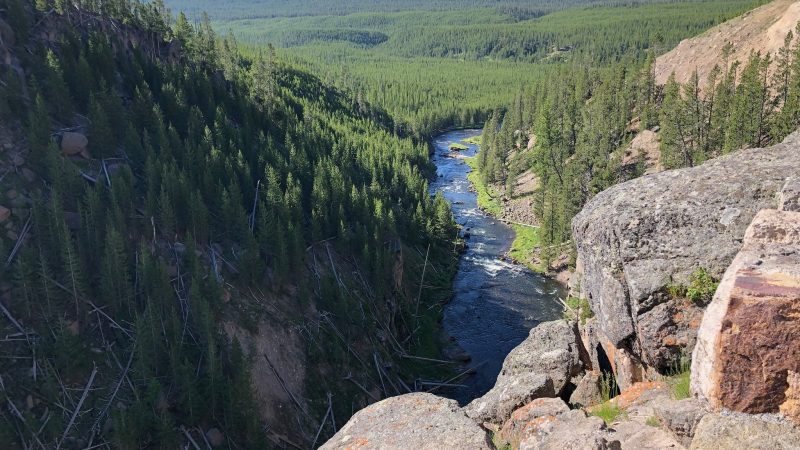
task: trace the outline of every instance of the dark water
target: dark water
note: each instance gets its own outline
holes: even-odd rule
[[[451,202],[456,221],[471,233],[466,253],[462,257],[459,269],[454,281],[454,297],[444,310],[444,329],[465,350],[473,357],[468,366],[477,368],[475,374],[459,382],[468,386],[444,394],[456,399],[463,404],[487,392],[494,384],[506,355],[527,337],[529,330],[539,323],[556,319],[562,315],[562,309],[556,298],[564,295],[560,285],[553,281],[530,271],[525,267],[498,259],[505,254],[514,238],[514,230],[482,212],[477,206],[477,195],[471,191],[467,175],[472,169],[461,159],[453,158],[448,148],[450,144],[480,134],[481,130],[460,130],[443,134],[434,139],[435,153],[433,157],[439,177],[431,186],[431,191],[442,191],[447,199]],[[470,145],[468,151],[458,152],[465,156],[474,156],[478,150],[477,145]]]

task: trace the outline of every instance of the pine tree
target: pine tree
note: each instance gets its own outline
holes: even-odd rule
[[[108,119],[108,116],[101,102],[98,97],[93,95],[90,100],[89,105],[90,135],[89,133],[89,151],[92,156],[98,158],[104,158],[116,155],[116,140]]]
[[[689,167],[693,165],[692,153],[687,143],[687,131],[686,117],[680,84],[676,81],[673,73],[668,80],[664,88],[664,98],[662,104],[660,121],[662,125],[661,138],[661,161],[665,168]]]

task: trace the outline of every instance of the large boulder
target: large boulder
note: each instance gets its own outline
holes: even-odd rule
[[[494,440],[496,444],[503,444],[515,449],[519,447],[520,443],[539,430],[540,426],[544,423],[554,421],[558,415],[568,412],[570,409],[563,400],[556,398],[539,398],[514,411],[511,416],[496,433]]]
[[[699,422],[689,450],[797,450],[800,446],[800,430],[788,423],[772,420],[768,417],[762,417],[743,414],[708,414]]]
[[[690,444],[696,429],[700,421],[708,412],[699,401],[691,398],[678,400],[668,399],[653,403],[654,416],[659,422],[659,423],[672,432],[681,443],[686,446]]]
[[[620,450],[622,445],[612,434],[601,418],[592,416],[588,417],[582,410],[573,410],[561,414],[551,419],[532,424],[528,431],[528,435],[520,444],[519,450]]]
[[[425,448],[449,450],[474,449],[489,449],[493,448],[486,432],[473,421],[466,416],[455,401],[424,393],[415,393],[389,398],[371,405],[355,414],[321,449],[420,449]]]
[[[61,146],[61,151],[63,155],[68,156],[81,155],[88,158],[88,153],[87,148],[88,144],[88,140],[86,136],[80,133],[74,132],[66,132],[62,134],[60,146]]]
[[[488,422],[498,424],[503,423],[514,410],[539,397],[557,396],[565,392],[570,385],[570,380],[584,370],[580,357],[579,340],[573,326],[565,320],[541,323],[530,331],[529,337],[507,355],[495,385],[487,394],[471,402],[466,408],[467,414],[480,423]]]
[[[699,267],[705,268],[713,278],[720,278],[739,250],[745,230],[760,209],[777,206],[777,196],[788,177],[800,175],[800,133],[794,133],[781,144],[765,149],[747,149],[710,161],[698,167],[668,171],[639,178],[613,187],[596,195],[573,220],[572,227],[578,258],[580,296],[588,299],[597,317],[599,328],[613,346],[624,349],[643,366],[663,371],[678,364],[682,356],[691,349],[702,306],[673,298],[668,287],[672,284],[688,284],[689,277]]]
[[[568,402],[575,407],[588,407],[593,406],[602,402],[601,387],[601,380],[602,374],[598,371],[589,371],[582,377],[573,393],[571,395]]]
[[[800,412],[796,406],[800,397],[793,374],[800,371],[800,212],[765,210],[758,213],[746,233],[743,246],[724,276],[711,304],[706,311],[698,335],[698,341],[693,354],[691,384],[693,393],[715,410],[725,409],[749,413],[784,413],[800,425]]]
[[[466,414],[480,424],[488,423],[499,424],[508,418],[515,409],[535,399],[554,396],[553,383],[546,375],[538,373],[528,373],[510,377],[502,382],[498,381],[492,389],[481,397],[469,403],[465,408]]]

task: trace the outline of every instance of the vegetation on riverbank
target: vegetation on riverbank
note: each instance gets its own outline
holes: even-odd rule
[[[481,145],[482,141],[482,135],[475,135],[477,136],[472,136],[465,139],[461,142],[468,144],[473,145]]]
[[[536,250],[540,245],[539,231],[538,227],[529,226],[517,224],[509,224],[515,232],[515,238],[509,251],[508,256],[517,262],[523,264],[533,271],[539,273],[545,273],[547,270],[541,262],[534,262],[532,256]]]
[[[533,263],[531,257],[540,244],[538,228],[514,223],[508,225],[515,231],[515,238],[507,255],[517,262],[526,266],[531,270],[538,273],[546,272],[545,267],[538,263]],[[468,178],[477,193],[477,202],[479,207],[486,212],[499,220],[503,207],[499,199],[500,194],[492,186],[485,183],[478,167],[478,156],[464,159],[473,170],[468,174]]]
[[[471,183],[477,194],[477,201],[478,205],[482,210],[495,217],[499,216],[502,210],[502,206],[499,201],[496,194],[492,188],[484,182],[478,164],[477,156],[464,159],[466,163],[472,169],[467,178]]]

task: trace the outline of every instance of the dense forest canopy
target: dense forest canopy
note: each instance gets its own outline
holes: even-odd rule
[[[286,412],[286,422],[262,424],[250,385],[250,351],[231,336],[230,325],[256,332],[262,321],[275,321],[287,329],[308,320],[325,321],[308,332],[308,345],[293,356],[312,360],[307,376],[329,369],[337,376],[316,378],[306,395],[312,408],[327,408],[330,393],[337,393],[336,418],[345,421],[364,395],[343,377],[361,358],[348,349],[347,341],[379,342],[377,334],[403,340],[402,351],[438,355],[419,334],[433,328],[440,294],[417,288],[427,246],[426,266],[437,265],[438,275],[428,275],[425,286],[447,294],[456,233],[449,206],[441,196],[431,197],[426,182],[430,170],[426,146],[392,133],[392,119],[379,109],[349,97],[267,50],[252,58],[242,54],[234,41],[219,39],[209,23],[174,22],[161,5],[122,1],[86,2],[80,9],[49,1],[2,0],[3,45],[12,63],[0,69],[0,134],[14,154],[14,168],[0,176],[1,192],[17,192],[5,226],[17,229],[0,239],[3,261],[2,297],[4,306],[3,332],[23,336],[3,343],[5,360],[0,371],[3,403],[29,406],[23,416],[3,407],[0,436],[3,448],[26,448],[35,440],[45,447],[79,448],[106,443],[119,448],[178,448],[188,430],[218,428],[233,448],[266,448],[276,432],[302,440],[332,434],[331,426],[320,431],[316,409]],[[400,349],[386,350],[387,342],[366,347],[391,359]],[[397,257],[405,250],[409,268],[397,272]],[[287,312],[276,306],[282,297],[292,300]],[[404,289],[413,283],[416,308]],[[349,270],[336,275],[336,264]],[[77,403],[84,385],[88,395]]]
[[[391,12],[417,10],[432,11],[450,11],[481,8],[490,8],[513,13],[522,18],[536,17],[553,11],[577,6],[619,4],[627,5],[643,3],[668,3],[676,0],[234,0],[223,2],[211,0],[169,0],[169,5],[176,10],[182,10],[198,18],[205,12],[220,20],[253,18],[288,17],[326,15],[342,15],[360,12]]]
[[[641,63],[616,64],[608,68],[576,71],[564,70],[550,76],[545,82],[526,87],[507,107],[495,111],[485,126],[479,163],[484,181],[505,186],[506,195],[512,196],[515,176],[530,170],[537,176],[539,187],[534,195],[534,209],[541,224],[542,258],[548,263],[569,249],[571,220],[594,195],[613,185],[644,173],[646,155],[633,155],[633,160],[624,161],[625,151],[632,138],[640,131],[654,130],[658,131],[660,166],[667,169],[696,166],[711,158],[744,148],[762,147],[779,142],[800,125],[800,29],[787,33],[782,48],[774,55],[753,53],[746,63],[732,62],[727,55],[709,75],[704,90],[696,71],[687,84],[679,84],[672,76],[663,87],[655,84],[652,57]],[[730,43],[723,53],[730,56],[734,46]],[[526,151],[530,137],[533,146]]]
[[[763,0],[718,0],[647,2],[575,2],[455,1],[449,2],[392,2],[392,6],[381,2],[325,2],[325,8],[314,2],[304,2],[290,13],[262,13],[286,7],[268,2],[235,2],[228,7],[210,6],[209,18],[217,32],[231,34],[256,52],[258,48],[271,44],[289,58],[309,65],[328,82],[344,89],[360,100],[382,106],[394,117],[398,131],[420,138],[429,138],[435,131],[454,126],[482,125],[490,110],[510,103],[520,86],[537,84],[558,65],[601,67],[624,60],[643,60],[649,52],[661,53],[686,38],[760,4]],[[174,13],[189,7],[188,17],[203,17],[194,7],[201,4],[167,0]],[[519,8],[545,8],[547,14],[519,14]],[[341,4],[350,7],[341,13],[335,9]]]

